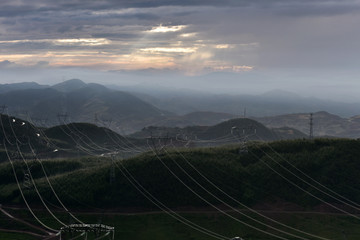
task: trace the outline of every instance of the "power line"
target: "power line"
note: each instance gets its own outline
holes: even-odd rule
[[[228,194],[215,184],[196,168],[191,162],[187,160],[183,154],[181,152],[177,151],[180,155],[191,168],[193,169],[204,179],[211,185],[216,189],[235,202],[253,213],[254,213],[270,221],[278,224],[289,229],[296,231],[309,236],[324,240],[325,238],[300,230],[287,225],[273,219],[264,215],[249,207],[244,204]],[[233,209],[237,212],[240,212],[237,210],[230,206],[226,203],[222,201],[221,202]],[[182,167],[180,166],[173,160],[176,165],[181,169],[184,171]],[[271,225],[270,228],[274,228]],[[240,214],[242,214],[241,211]],[[252,219],[252,217],[249,218]]]
[[[260,150],[264,153],[272,160],[277,164],[279,165],[285,170],[306,184],[324,194],[344,204],[357,210],[360,210],[360,205],[357,203],[337,193],[324,185],[317,181],[312,177],[307,174],[285,158],[271,147],[270,145],[266,143],[267,147],[277,155],[277,156],[283,160],[293,168],[307,178],[321,187],[330,192],[331,193],[328,193],[303,179],[281,164],[265,152],[266,151]],[[261,140],[262,140],[258,135],[257,137]]]
[[[229,239],[226,237],[220,237],[220,235],[216,235],[216,233],[214,233],[195,224],[188,220],[184,219],[183,219],[179,214],[177,218],[179,221],[179,216],[181,221],[182,222],[191,227],[198,230],[199,231],[214,237],[220,239]],[[91,155],[93,154],[91,149],[89,148],[83,147],[82,149],[87,152]],[[69,129],[71,132],[73,131],[69,128]],[[76,141],[75,138],[74,141]],[[158,204],[160,203],[158,202],[157,202]],[[164,212],[168,213],[165,211],[164,211]],[[80,140],[82,139],[81,137]],[[79,142],[78,143],[80,146]],[[199,228],[201,229],[198,229]]]
[[[61,113],[57,114],[57,117],[60,124],[65,124],[66,121],[68,117],[68,114],[67,113],[59,114]]]
[[[28,209],[33,216],[38,222],[39,224],[52,232],[50,232],[47,233],[50,235],[55,235],[53,234],[58,232],[58,231],[48,226],[39,219],[33,211],[26,199],[23,192],[16,174],[16,171],[13,162],[10,157],[6,146],[5,139],[3,142],[5,149],[6,154],[12,168],[15,179],[19,190],[23,200]]]
[[[85,143],[82,137],[79,137],[79,140],[77,142],[79,143],[80,141],[86,144],[87,145],[88,145],[88,148],[84,147],[82,144],[81,148],[82,146],[82,149],[86,150],[90,153],[91,153],[93,152],[91,151],[96,149],[88,144]],[[74,133],[73,129],[72,131],[69,126],[66,126],[70,129],[71,133]],[[164,146],[166,146],[166,144],[160,148],[163,149]],[[86,136],[86,134],[81,134],[84,135]],[[155,152],[158,152],[157,149]],[[244,128],[243,131],[244,132],[245,132]],[[151,140],[154,141],[155,143],[155,140]],[[75,135],[77,135],[76,132]],[[158,145],[162,146],[160,144]],[[96,145],[96,146],[100,147],[97,145]],[[154,154],[158,155],[156,153]],[[155,137],[154,139],[156,139]],[[158,142],[160,143],[160,141]],[[103,148],[102,146],[101,148]]]
[[[313,139],[313,113],[310,113],[309,120],[309,128],[310,126],[309,133],[309,139]]]
[[[19,155],[20,155],[27,167],[31,181],[41,201],[52,217],[56,220],[61,224],[63,225],[63,226],[58,233],[59,235],[60,233],[60,240],[61,238],[61,234],[64,232],[70,231],[71,232],[75,232],[79,231],[85,234],[85,238],[87,237],[87,233],[90,232],[94,232],[96,236],[101,234],[101,232],[105,232],[105,234],[104,235],[97,238],[95,239],[101,239],[106,236],[108,236],[111,232],[112,234],[112,240],[114,240],[114,228],[109,226],[93,224],[85,224],[79,220],[68,211],[62,203],[53,189],[48,179],[42,164],[40,163],[44,172],[48,182],[56,197],[61,204],[64,208],[73,218],[77,220],[81,224],[70,225],[66,225],[55,216],[48,207],[45,202],[37,188],[34,180],[31,174],[31,172],[29,166],[25,160],[22,154],[18,144],[16,143]],[[13,128],[12,129],[11,121],[10,123],[10,127],[13,133],[15,138],[17,139],[17,137]],[[33,154],[35,155],[35,151],[31,148]],[[79,235],[79,237],[81,236],[83,235]]]
[[[288,178],[272,167],[262,159],[258,157],[253,153],[251,154],[256,157],[258,159],[270,169],[286,181],[300,190],[316,199],[333,208],[357,219],[360,219],[360,217],[347,211],[340,208],[330,203],[319,197],[302,187],[297,184],[293,181]],[[330,195],[326,193],[310,183],[307,182],[303,179],[292,172],[277,161],[271,156],[266,152],[265,152],[259,148],[266,156],[283,169],[303,182],[308,185],[331,197]],[[332,197],[333,198],[339,200],[335,197]],[[356,207],[352,206],[352,207],[357,209]]]

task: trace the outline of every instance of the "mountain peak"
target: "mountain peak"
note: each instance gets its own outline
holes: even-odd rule
[[[81,80],[79,79],[71,79],[66,81],[65,81],[52,86],[52,88],[57,90],[61,92],[70,92],[87,86],[87,84]]]

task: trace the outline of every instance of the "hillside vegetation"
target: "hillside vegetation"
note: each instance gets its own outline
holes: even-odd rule
[[[36,157],[43,158],[50,158],[69,157],[98,154],[99,155],[111,152],[116,152],[127,149],[127,156],[136,154],[127,148],[131,145],[141,146],[145,144],[145,140],[139,139],[126,138],[105,127],[99,127],[93,124],[87,123],[72,123],[60,125],[48,128],[40,128],[27,121],[11,116],[0,114],[0,162],[7,161],[8,157],[5,150],[7,150],[10,157],[14,159],[20,159],[19,151],[23,154],[25,159],[35,159],[34,150]],[[84,151],[86,147],[91,151]]]
[[[147,199],[130,183],[129,178],[134,180],[160,201],[170,207],[204,207],[212,204],[219,206],[224,204],[220,199],[235,207],[241,207],[238,203],[225,196],[219,189],[232,196],[239,201],[251,206],[277,201],[290,203],[298,209],[310,209],[322,206],[329,209],[324,203],[312,197],[299,189],[301,188],[330,203],[341,204],[306,184],[284,169],[289,169],[302,178],[314,183],[303,175],[300,170],[322,184],[356,202],[360,202],[360,181],[358,177],[360,173],[360,141],[354,140],[323,140],[317,139],[312,141],[305,140],[283,141],[269,143],[249,143],[247,147],[247,153],[243,151],[244,146],[233,146],[214,148],[171,150],[164,149],[157,155],[150,153],[143,154],[135,158],[124,160],[116,159],[114,163],[108,158],[86,158],[42,161],[51,182],[62,200],[71,207],[84,208],[91,206],[105,208],[131,209],[135,208],[146,209],[156,209],[154,205]],[[12,203],[23,204],[9,164],[4,162],[0,167],[0,202],[8,204]],[[28,163],[31,167],[31,172],[36,181],[39,191],[44,198],[56,205],[56,200],[44,178],[44,174],[39,163],[34,161]],[[39,200],[32,185],[23,188],[26,198],[33,204],[38,204]],[[16,161],[15,167],[21,186],[24,186],[26,166],[20,161]],[[109,178],[113,167],[115,171],[115,178]],[[203,189],[210,191],[212,195]]]

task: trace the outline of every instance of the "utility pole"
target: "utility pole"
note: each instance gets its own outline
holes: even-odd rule
[[[84,236],[85,240],[89,239],[88,238],[88,233],[90,236],[90,234],[94,236],[94,238],[92,236],[91,239],[101,239],[108,237],[108,239],[114,240],[115,238],[115,228],[113,227],[102,224],[69,224],[71,225],[64,226],[60,228],[59,235],[60,240],[63,239],[62,237],[66,238],[74,233],[82,233],[78,236]],[[74,239],[76,238],[71,238]]]
[[[313,113],[310,113],[310,118],[309,127],[310,125],[309,139],[313,139]]]
[[[46,118],[31,118],[32,122],[37,126],[43,127],[47,127],[47,123],[48,119]]]
[[[112,119],[110,118],[111,119],[106,119],[102,120],[103,124],[105,127],[110,129],[112,123]]]
[[[30,189],[32,187],[32,183],[30,178],[30,174],[31,174],[29,169],[28,169],[24,171],[24,180],[23,185],[26,189]]]
[[[60,124],[63,124],[61,123],[65,124],[68,117],[68,114],[66,113],[64,114],[58,114],[57,116]],[[62,120],[64,121],[61,121]]]
[[[6,105],[2,105],[1,107],[0,105],[0,113],[3,114],[5,110],[6,108],[7,110],[7,106]]]
[[[248,153],[247,142],[248,137],[251,137],[251,135],[255,135],[257,130],[256,129],[253,125],[249,125],[248,127],[243,127],[242,132],[240,130],[237,126],[232,127],[231,130],[231,134],[235,136],[237,135],[238,141],[242,144],[240,145],[239,154],[241,154]]]
[[[157,154],[161,151],[168,145],[168,141],[172,139],[168,135],[165,137],[160,136],[156,137],[153,137],[151,133],[151,136],[146,138],[149,146],[151,143],[151,147],[156,154]],[[156,144],[155,140],[158,140],[158,144]],[[159,145],[160,149],[158,147]]]
[[[345,230],[342,231],[342,232],[344,240],[347,240],[347,238]]]
[[[113,154],[111,156],[111,161],[110,174],[109,180],[110,184],[114,184],[116,180],[115,167],[115,158]]]
[[[97,113],[95,113],[94,116],[94,121],[95,125],[97,125],[99,120],[98,121]]]

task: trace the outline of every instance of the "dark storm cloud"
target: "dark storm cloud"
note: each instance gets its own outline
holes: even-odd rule
[[[69,32],[72,28],[72,27],[68,25],[66,25],[59,27],[57,30],[57,32],[62,33]]]
[[[149,25],[150,29],[159,18],[159,16],[155,14],[145,12],[133,11],[120,11],[119,13],[115,12],[111,9],[112,12],[108,13],[105,11],[94,12],[86,10],[80,10],[67,12],[65,11],[58,11],[50,13],[39,13],[10,18],[4,18],[0,20],[0,35],[2,26],[5,29],[2,36],[0,36],[0,40],[38,39],[57,38],[84,38],[98,34],[107,34],[115,36],[117,34],[125,36],[128,38],[131,36],[136,37],[139,35],[139,31],[145,31],[147,28],[143,26]],[[135,26],[127,29],[118,29],[123,26]]]
[[[37,9],[27,5],[19,6],[1,6],[0,4],[0,17],[12,17],[23,16],[28,14],[32,14],[33,12],[37,10]]]
[[[360,3],[355,1],[317,1],[311,2],[303,1],[299,1],[291,4],[287,3],[278,4],[277,8],[274,8],[274,11],[278,13],[283,14],[290,16],[326,16],[346,14],[352,13],[359,12],[360,8]]]
[[[102,1],[84,0],[61,0],[63,1],[55,0],[45,1],[33,0],[30,5],[27,1],[23,0],[21,4],[11,4],[11,1],[0,3],[0,17],[8,17],[23,16],[36,13],[47,12],[54,12],[65,11],[70,12],[80,10],[96,10],[94,11],[124,8],[149,8],[167,6],[180,6],[184,7],[188,6],[193,7],[211,6],[220,7],[245,7],[260,8],[268,10],[297,15],[322,14],[341,14],[354,12],[359,10],[359,3],[355,1],[313,0],[304,0],[300,1],[296,0],[223,0],[151,0],[106,0]],[[143,18],[148,16],[137,16]]]
[[[304,16],[316,16],[352,13],[359,10],[359,3],[355,1],[304,0],[300,1],[290,0],[222,0],[175,0],[106,0],[102,1],[84,0],[51,0],[47,1],[33,0],[31,6],[26,0],[22,0],[23,5],[10,1],[1,1],[0,6],[0,40],[11,39],[69,38],[79,37],[100,36],[123,39],[136,39],[142,35],[141,31],[149,30],[154,26],[168,23],[174,25],[189,25],[188,32],[192,28],[193,32],[197,32],[206,39],[220,39],[228,38],[230,42],[238,38],[240,32],[261,32],[264,28],[260,25],[256,26],[257,30],[252,30],[251,21],[262,21],[268,15],[274,15],[266,21],[272,22],[281,16],[293,18]],[[143,27],[124,30],[119,28],[123,26],[137,26]],[[229,13],[220,9],[230,8],[234,10]],[[167,36],[157,36],[174,39],[169,33]],[[232,19],[227,23],[221,19]],[[218,24],[222,24],[221,28],[217,29]],[[101,25],[103,29],[94,28]],[[1,32],[1,25],[5,29]],[[250,15],[256,16],[246,18]],[[158,9],[155,7],[163,7]]]
[[[140,36],[140,34],[132,33],[96,33],[91,35],[91,36],[97,38],[107,38],[111,40],[112,39],[130,39],[139,38]]]
[[[354,11],[353,7],[360,4],[356,1],[347,1],[325,0],[304,0],[300,1],[296,0],[225,0],[122,0],[118,1],[114,0],[110,0],[94,3],[93,1],[87,0],[75,1],[70,4],[66,3],[64,5],[63,1],[57,2],[60,8],[73,8],[82,9],[81,5],[86,4],[89,9],[101,8],[105,9],[109,7],[132,8],[146,8],[166,6],[208,6],[225,7],[229,6],[234,7],[261,7],[269,9],[278,8],[288,9],[297,8],[301,6],[307,6],[310,11],[315,8],[327,6],[329,12],[335,11],[336,7],[341,11]],[[298,12],[304,12],[301,8]],[[324,14],[327,11],[323,11]]]
[[[154,14],[146,13],[135,13],[133,14],[127,14],[117,15],[113,15],[113,17],[117,17],[127,19],[132,19],[149,20],[156,20],[160,17]]]

